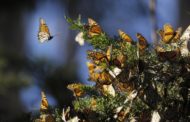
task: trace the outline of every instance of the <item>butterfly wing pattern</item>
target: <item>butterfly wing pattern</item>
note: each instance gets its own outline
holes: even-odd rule
[[[41,97],[41,102],[40,111],[44,112],[42,111],[47,111],[48,109],[48,102],[45,94],[42,90],[41,95],[42,99]]]
[[[148,43],[144,36],[143,36],[139,33],[136,34],[138,41],[138,48],[141,50],[145,50],[147,48],[148,44]]]
[[[173,28],[170,24],[165,24],[163,27],[163,29],[159,30],[159,34],[162,40],[165,44],[176,42],[180,39],[181,33],[181,28],[179,28],[175,31]]]
[[[49,29],[44,19],[40,18],[40,23],[38,35],[38,41],[39,39],[40,43],[43,43],[52,39],[54,37],[52,36],[51,35],[49,31]]]
[[[99,24],[94,20],[90,18],[88,18],[88,22],[89,28],[88,35],[91,37],[93,37],[101,34],[102,32],[102,30]]]
[[[132,43],[133,41],[131,37],[127,34],[121,30],[119,29],[118,31],[119,35],[121,38],[123,40],[127,42]]]

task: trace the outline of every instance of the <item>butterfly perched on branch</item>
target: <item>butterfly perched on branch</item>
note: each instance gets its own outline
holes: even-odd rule
[[[106,62],[108,65],[108,61],[109,63],[112,59],[112,45],[111,45],[109,46],[108,47],[106,53],[99,51],[94,51],[88,50],[87,53],[88,57],[87,58],[94,61],[95,62]]]
[[[171,25],[169,24],[165,24],[163,27],[163,29],[159,30],[159,34],[161,38],[161,40],[165,43],[176,42],[180,39],[181,33],[181,28],[179,28],[175,31]]]
[[[46,111],[47,111],[49,107],[47,98],[44,92],[42,90],[41,95],[41,102],[40,111],[43,111],[41,112]]]
[[[131,37],[127,34],[121,30],[119,28],[118,32],[121,39],[127,42],[132,43],[133,43],[133,41]]]
[[[93,81],[100,84],[110,84],[113,79],[113,78],[105,68],[101,66],[97,66],[93,63],[89,62],[87,62],[87,66],[89,71],[89,80]]]
[[[101,28],[98,23],[94,20],[90,18],[88,18],[88,27],[89,25],[88,34],[91,38],[92,37],[99,35],[103,32]]]
[[[52,36],[51,35],[49,29],[44,19],[40,18],[40,22],[38,36],[38,40],[42,43],[50,40],[54,37]]]
[[[82,87],[85,85],[78,83],[72,83],[74,84],[69,84],[67,87],[68,89],[72,91],[75,97],[80,97],[84,95],[85,93],[85,92]]]
[[[138,45],[137,45],[140,50],[140,51],[144,50],[148,47],[148,43],[144,36],[141,35],[143,34],[137,33],[136,36],[138,40]]]
[[[49,109],[48,101],[44,92],[42,90],[41,95],[42,99],[41,97],[40,113],[40,118],[35,120],[35,122],[39,121],[42,122],[56,122],[54,117],[52,115],[50,110]]]
[[[98,51],[94,51],[88,50],[87,53],[87,57],[88,59],[93,61],[93,62],[97,64],[101,62],[107,62],[108,60],[105,53],[103,52]]]

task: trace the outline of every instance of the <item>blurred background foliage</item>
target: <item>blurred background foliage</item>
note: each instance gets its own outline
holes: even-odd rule
[[[76,33],[68,29],[68,25],[64,19],[64,14],[74,19],[81,13],[83,19],[90,17],[96,20],[101,25],[105,32],[113,36],[117,34],[117,29],[122,29],[134,38],[136,32],[141,32],[151,43],[151,35],[152,27],[150,19],[149,0],[136,0],[132,1],[128,0],[120,0],[116,1],[102,0],[91,1],[87,0],[29,0],[11,1],[9,0],[0,4],[0,121],[26,121],[29,115],[22,113],[27,113],[34,112],[39,110],[41,96],[40,95],[41,89],[46,92],[51,105],[61,108],[65,106],[70,105],[73,98],[72,93],[66,88],[67,84],[74,82],[81,82],[89,84],[87,80],[88,74],[86,64],[86,54],[85,50],[92,48],[87,45],[80,47],[78,45],[74,40]],[[156,2],[156,11],[157,27],[160,28],[165,23],[170,23],[175,27],[183,26],[183,31],[190,23],[190,9],[188,5],[190,5],[190,1],[186,0],[181,1],[179,0],[161,0]],[[37,35],[40,17],[44,18],[49,26],[51,32],[54,34],[60,33],[57,37],[48,43],[40,44],[37,39]]]

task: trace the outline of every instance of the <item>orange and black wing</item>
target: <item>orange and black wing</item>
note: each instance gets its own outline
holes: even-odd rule
[[[173,28],[170,24],[166,24],[163,26],[163,30],[161,30],[159,31],[159,35],[160,35],[163,42],[166,43],[170,43],[174,37],[175,37],[176,33]]]
[[[133,41],[131,37],[127,34],[121,30],[119,29],[118,31],[119,35],[121,38],[123,40],[127,42],[128,42],[132,43]]]
[[[44,111],[48,110],[48,102],[45,94],[42,90],[41,94],[41,98],[42,96],[41,101],[40,111]]]
[[[90,18],[88,18],[88,24],[89,26],[88,35],[91,37],[98,35],[100,35],[102,33],[102,29],[101,28],[96,21]]]
[[[38,39],[42,44],[44,42],[52,39],[52,37],[49,31],[49,29],[44,19],[40,18],[40,23],[38,35]]]
[[[148,43],[144,36],[143,36],[139,33],[137,33],[136,36],[138,40],[138,47],[140,50],[144,50],[148,47]]]

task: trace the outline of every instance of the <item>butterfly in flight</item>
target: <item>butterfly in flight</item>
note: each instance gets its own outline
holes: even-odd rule
[[[44,19],[40,18],[40,23],[38,35],[38,40],[42,43],[43,43],[52,39],[53,37],[53,35],[52,37],[49,31],[49,29]]]

